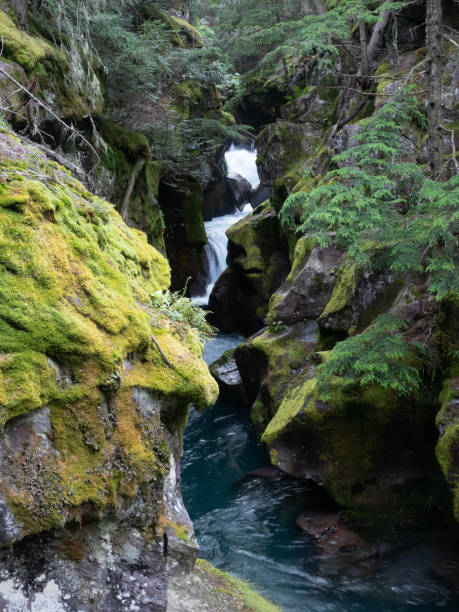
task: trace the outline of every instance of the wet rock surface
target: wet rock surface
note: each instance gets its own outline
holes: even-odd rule
[[[228,250],[228,268],[218,280],[210,297],[209,306],[212,313],[211,320],[221,331],[239,330],[250,335],[263,327],[263,320],[268,308],[268,303],[271,293],[280,285],[287,275],[289,267],[288,256],[285,242],[281,236],[279,224],[275,211],[267,204],[260,207],[230,228],[227,233],[229,241]]]
[[[247,403],[245,389],[234,355],[234,349],[229,350],[219,359],[210,365],[210,371],[219,384],[221,391],[228,393],[238,398],[243,404]]]

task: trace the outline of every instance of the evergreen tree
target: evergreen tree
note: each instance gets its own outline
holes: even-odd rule
[[[355,138],[355,144],[332,159],[332,164],[337,167],[326,174],[323,184],[309,193],[299,192],[288,196],[281,212],[282,222],[302,233],[315,236],[322,246],[328,246],[332,241],[348,253],[349,257],[361,267],[384,265],[395,271],[413,271],[430,273],[432,280],[430,289],[440,299],[449,295],[459,294],[459,280],[457,272],[457,258],[459,251],[459,179],[454,177],[444,184],[426,179],[420,167],[414,163],[405,161],[407,153],[403,145],[402,133],[410,121],[417,120],[424,129],[426,122],[410,89],[405,89],[393,100],[385,104],[370,117],[360,123],[361,129]],[[373,255],[375,245],[384,246],[380,258]],[[297,228],[298,214],[300,222]]]

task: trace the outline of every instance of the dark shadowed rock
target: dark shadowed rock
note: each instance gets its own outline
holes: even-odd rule
[[[244,203],[248,202],[252,189],[251,185],[245,178],[240,175],[236,173],[230,173],[227,177],[227,181],[229,188],[233,195],[235,201],[238,208],[242,207]]]
[[[439,580],[439,581],[457,594],[459,594],[459,551],[456,549],[452,549],[441,552],[434,561],[431,567],[431,573],[433,577]]]
[[[213,314],[210,321],[223,331],[239,330],[246,334],[251,334],[263,327],[263,320],[268,308],[268,302],[271,294],[283,281],[288,273],[289,263],[286,244],[281,235],[277,214],[267,203],[231,227],[227,233],[229,239],[228,250],[228,267],[218,280],[210,297],[209,307]]]
[[[211,373],[219,384],[221,390],[228,392],[237,397],[242,403],[247,404],[247,399],[245,389],[234,356],[234,349],[231,349],[223,354],[218,360],[211,364],[210,369]]]
[[[209,184],[204,193],[203,204],[203,215],[204,221],[208,221],[216,217],[236,212],[237,202],[226,178],[223,177],[218,180]]]

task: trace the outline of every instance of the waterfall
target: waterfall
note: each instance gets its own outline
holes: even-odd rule
[[[205,228],[208,240],[208,244],[204,247],[205,265],[202,274],[204,281],[205,291],[203,295],[192,296],[192,300],[195,305],[207,305],[213,288],[218,278],[226,268],[227,249],[228,241],[226,231],[240,219],[244,217],[252,211],[252,206],[247,202],[241,211],[213,218],[212,220],[205,222]],[[256,149],[248,150],[232,144],[225,154],[225,160],[228,177],[240,176],[246,179],[255,190],[260,184],[256,163],[257,153]]]
[[[253,190],[257,188],[260,184],[260,180],[256,163],[257,155],[257,150],[253,148],[250,150],[238,147],[237,148],[233,143],[225,154],[225,159],[228,175],[239,175],[246,179],[251,185]]]

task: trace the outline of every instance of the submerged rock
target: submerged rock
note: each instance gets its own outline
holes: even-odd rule
[[[459,593],[459,551],[456,549],[451,549],[440,553],[434,561],[431,567],[431,575],[458,595]]]

